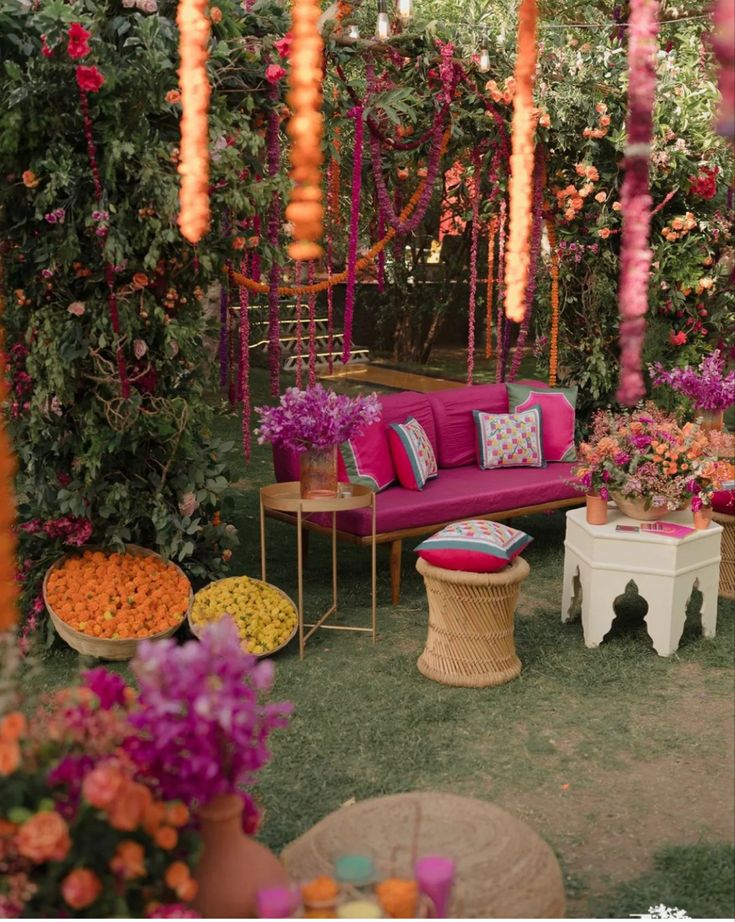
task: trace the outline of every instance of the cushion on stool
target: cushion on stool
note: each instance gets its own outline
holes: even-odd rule
[[[533,539],[523,532],[498,522],[482,520],[465,520],[447,526],[420,544],[415,550],[418,556],[433,566],[451,570],[480,573],[498,572],[509,565]]]

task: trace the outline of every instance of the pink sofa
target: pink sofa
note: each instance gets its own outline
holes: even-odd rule
[[[514,468],[483,470],[478,467],[473,409],[493,413],[508,412],[508,397],[504,383],[453,388],[426,394],[406,391],[381,396],[383,426],[405,421],[408,416],[414,416],[425,429],[436,454],[440,474],[420,491],[406,489],[396,482],[379,493],[376,506],[377,543],[390,545],[390,566],[393,604],[399,601],[402,548],[402,540],[430,534],[451,522],[467,518],[507,519],[524,514],[580,505],[585,499],[564,481],[569,478],[572,464],[563,462],[551,463],[545,468]],[[370,545],[371,509],[360,509],[339,514],[337,520],[338,538],[351,543]],[[274,447],[274,468],[278,482],[299,480],[298,455]],[[316,515],[305,525],[306,529],[324,533],[330,526],[329,516]],[[295,517],[275,512],[274,516],[295,523]],[[546,386],[534,381],[525,383]]]

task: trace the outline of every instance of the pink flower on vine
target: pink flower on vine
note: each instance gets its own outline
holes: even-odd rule
[[[291,33],[289,32],[282,38],[274,42],[274,46],[280,58],[287,59],[289,56],[293,39]]]
[[[286,70],[278,64],[271,64],[266,67],[265,75],[268,82],[272,85],[277,84],[286,74]]]
[[[78,301],[70,303],[67,309],[70,314],[77,317],[83,316],[86,310],[84,302]]]
[[[44,57],[48,58],[52,57],[53,53],[53,49],[47,44],[47,38],[46,34],[41,34],[41,53]]]
[[[68,32],[69,42],[67,48],[67,52],[72,59],[80,59],[89,54],[91,49],[88,44],[88,40],[91,34],[79,22],[74,22],[69,27]]]
[[[76,81],[81,91],[94,93],[99,91],[105,81],[104,75],[94,66],[85,66],[81,65],[76,68]]]

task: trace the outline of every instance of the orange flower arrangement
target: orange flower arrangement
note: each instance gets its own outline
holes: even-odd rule
[[[15,501],[13,487],[13,480],[15,472],[15,462],[5,427],[3,419],[0,423],[0,631],[10,630],[15,624],[17,619],[17,591],[15,549],[16,544],[13,528],[15,517]],[[4,347],[4,327],[0,326],[0,403],[4,403],[8,393],[8,383],[6,377],[6,355]],[[3,279],[3,264],[0,258],[0,325],[5,306]]]
[[[550,298],[551,304],[551,324],[549,348],[549,387],[555,387],[557,380],[558,350],[559,318],[559,256],[557,248],[557,240],[556,229],[552,217],[546,216],[546,227],[550,250],[550,264],[551,286]]]
[[[323,232],[323,214],[320,166],[323,159],[321,144],[323,132],[323,117],[321,112],[323,40],[317,26],[321,11],[319,0],[294,0],[292,7],[292,43],[290,55],[289,91],[288,100],[292,114],[287,126],[287,132],[292,141],[290,155],[292,167],[291,176],[294,181],[285,215],[293,227],[293,241],[287,250],[293,260],[312,260],[322,256],[322,249],[318,242]]]
[[[139,638],[162,632],[179,624],[189,605],[190,586],[185,576],[174,566],[155,557],[142,557],[126,554],[85,551],[81,557],[70,557],[49,576],[47,587],[48,602],[55,614],[71,627],[90,636],[112,639]]]
[[[532,220],[532,206],[535,120],[534,116],[533,89],[537,56],[536,30],[537,26],[537,0],[521,0],[519,18],[512,127],[512,151],[510,159],[509,203],[510,225],[506,259],[506,288],[505,311],[508,318],[518,323],[522,322],[526,310],[525,296],[530,260],[530,240]]]
[[[497,216],[493,216],[488,226],[488,262],[486,296],[486,337],[485,358],[492,358],[492,310],[494,278],[495,240],[497,232],[498,222]]]
[[[181,138],[178,171],[181,177],[179,225],[183,236],[191,243],[197,243],[209,226],[209,192],[208,107],[210,95],[210,87],[206,72],[207,48],[210,32],[210,21],[206,15],[207,0],[179,0],[177,19],[180,35],[179,51],[180,55],[179,81],[181,92],[182,115],[180,124]]]

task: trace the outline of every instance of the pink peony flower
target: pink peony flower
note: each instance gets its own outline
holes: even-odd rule
[[[286,74],[286,70],[278,64],[271,64],[266,67],[265,75],[268,82],[273,85],[277,84]]]
[[[279,56],[284,59],[288,58],[289,56],[293,39],[290,32],[282,38],[274,42],[274,46]]]
[[[76,68],[76,79],[79,87],[82,91],[94,93],[99,91],[105,80],[104,75],[94,66],[83,66],[81,65]]]
[[[86,309],[85,307],[85,303],[80,301],[77,301],[70,303],[67,309],[69,313],[75,316],[79,317],[84,315]]]

